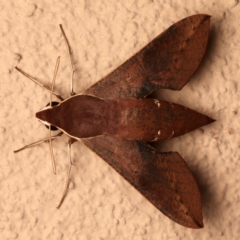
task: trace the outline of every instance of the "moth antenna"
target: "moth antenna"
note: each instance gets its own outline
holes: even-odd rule
[[[54,174],[56,174],[56,168],[55,159],[52,146],[51,128],[51,124],[50,123],[49,130],[49,143],[51,156],[53,171]],[[59,67],[60,59],[60,55],[57,59],[57,60],[54,72],[52,84],[51,88],[50,97],[50,107],[52,107],[52,95],[55,83],[55,78],[56,80],[57,72]]]
[[[66,46],[68,53],[70,65],[71,70],[71,74],[70,89],[70,95],[72,96],[76,94],[73,90],[73,79],[75,71],[74,67],[72,54],[72,50],[71,48],[68,40],[61,24],[59,25],[63,36],[65,41]]]
[[[61,198],[59,204],[55,207],[58,209],[59,209],[63,202],[65,198],[69,187],[71,172],[72,165],[75,165],[72,163],[71,154],[71,146],[74,141],[74,140],[70,138],[68,142],[68,153],[69,165],[67,174],[67,178],[65,184],[64,190]]]
[[[15,150],[14,149],[14,153],[16,153],[26,149],[40,144],[44,142],[49,142],[49,137],[42,139],[38,141],[34,142],[19,149]],[[58,133],[57,135],[53,136],[51,136],[52,141],[59,137],[64,133],[62,132]]]
[[[49,92],[51,92],[51,91],[48,86],[46,86],[41,83],[30,75],[25,72],[17,67],[14,68],[26,77],[41,87]],[[60,95],[54,92],[51,93],[56,96],[56,97],[62,101],[64,100]]]

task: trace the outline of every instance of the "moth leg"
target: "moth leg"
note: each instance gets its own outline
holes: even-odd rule
[[[60,62],[60,55],[57,59],[57,60],[54,72],[52,83],[50,95],[50,107],[52,107],[52,95],[54,87],[57,74]],[[51,136],[51,123],[49,126],[49,144],[51,156],[52,163],[53,173],[56,174],[56,166],[55,161],[56,163],[53,151]]]
[[[41,87],[49,92],[51,92],[51,90],[48,86],[44,85],[37,80],[33,77],[17,67],[14,68],[26,77]],[[55,92],[52,92],[52,94],[56,96],[56,97],[62,101],[64,100],[60,95]]]
[[[68,168],[67,177],[65,184],[64,190],[61,198],[59,204],[55,207],[58,209],[59,209],[63,202],[65,198],[69,187],[71,172],[72,165],[74,165],[71,158],[71,146],[74,142],[78,141],[72,138],[70,138],[68,142],[68,154],[69,164]]]
[[[14,153],[16,153],[26,149],[40,144],[44,142],[49,142],[49,137],[47,137],[45,138],[40,140],[32,143],[21,148],[14,151]],[[51,136],[51,139],[52,141],[59,137],[64,133],[62,132],[58,133],[57,135]]]
[[[76,70],[74,68],[72,53],[72,49],[71,48],[68,40],[61,24],[60,23],[60,28],[64,38],[66,46],[68,53],[70,65],[71,70],[71,74],[70,89],[70,95],[72,96],[76,94],[73,90],[73,80],[74,74]]]

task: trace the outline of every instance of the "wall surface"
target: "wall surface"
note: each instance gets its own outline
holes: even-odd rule
[[[239,1],[233,0],[184,1],[180,0],[170,1],[158,0],[91,1],[75,0],[68,1],[26,0],[17,1],[1,1],[0,6],[0,99],[1,103],[0,118],[0,143],[1,149],[0,172],[0,239],[53,239],[75,239],[140,240],[169,239],[173,240],[184,239],[239,239],[240,229],[240,183],[240,117],[240,59],[240,6]],[[52,173],[50,152],[47,143],[14,154],[13,151],[27,144],[48,136],[48,131],[35,117],[35,113],[49,102],[49,94],[26,78],[14,69],[16,65],[45,84],[50,84],[53,74],[57,57],[62,56],[55,88],[64,98],[69,96],[70,67],[64,41],[58,25],[62,23],[73,50],[74,66],[77,70],[74,79],[74,88],[76,92],[81,92],[110,72],[143,47],[165,29],[180,19],[197,13],[204,13],[212,16],[210,38],[206,55],[200,67],[191,80],[179,93],[165,90],[155,92],[154,97],[179,103],[214,118],[216,122],[180,137],[154,145],[160,151],[178,151],[185,160],[197,179],[202,194],[204,222],[205,226],[202,230],[187,229],[173,222],[162,214],[107,164],[80,142],[73,144],[72,153],[74,164],[69,192],[60,210],[55,208],[62,194],[68,166],[67,149],[68,138],[64,136],[52,142],[57,164],[57,176]]]

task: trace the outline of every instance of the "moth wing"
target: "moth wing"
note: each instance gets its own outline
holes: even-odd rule
[[[131,141],[111,136],[102,136],[88,139],[82,139],[86,146],[87,146],[102,158],[127,180],[131,184],[146,198],[165,215],[174,221],[184,226],[191,228],[199,228],[203,227],[201,196],[199,190],[198,186],[191,172],[185,162],[177,152],[160,153],[146,143],[139,141]]]
[[[181,90],[184,85],[189,81],[191,77],[197,69],[205,53],[208,40],[210,25],[210,16],[202,14],[198,14],[186,18],[174,24],[153,40],[136,54],[108,75],[93,85],[84,93],[107,99],[132,98],[143,98],[155,90],[161,88],[176,90]]]

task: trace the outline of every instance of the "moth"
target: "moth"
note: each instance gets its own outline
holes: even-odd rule
[[[71,97],[64,99],[53,91],[56,76],[59,63],[59,58],[56,66],[51,89],[42,85],[32,77],[16,67],[17,70],[46,89],[50,92],[50,103],[36,114],[37,119],[50,128],[60,130],[59,134],[52,136],[50,130],[50,136],[16,151],[16,152],[44,141],[49,141],[51,147],[51,141],[62,134],[69,136],[69,149],[72,143],[80,140],[89,148],[108,163],[112,167],[158,209],[170,219],[183,226],[190,228],[203,228],[203,222],[201,196],[196,180],[185,162],[177,152],[159,152],[147,143],[155,142],[179,136],[214,121],[213,119],[181,105],[160,100],[146,97],[156,89],[162,89],[181,90],[190,79],[198,67],[205,53],[209,37],[210,23],[210,15],[198,14],[183,19],[171,26],[118,68],[80,94],[74,94],[71,79]],[[68,51],[72,70],[72,80],[75,71],[73,67],[72,52],[63,28],[61,27]],[[72,163],[70,154],[70,158],[68,177],[63,195],[59,205],[62,203],[67,191]],[[52,102],[52,94],[59,98],[61,102]],[[55,167],[54,156],[52,152],[53,167],[55,173]]]

